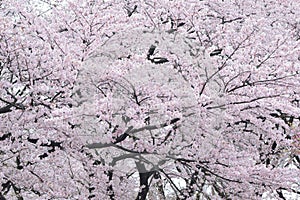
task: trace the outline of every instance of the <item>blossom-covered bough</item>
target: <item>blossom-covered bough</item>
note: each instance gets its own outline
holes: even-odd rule
[[[30,1],[2,0],[0,4],[0,156],[0,199],[205,199],[253,199],[270,198],[287,199],[289,194],[299,195],[299,119],[300,23],[298,19],[300,4],[296,1],[223,1],[219,0],[187,1],[156,0],[139,1],[113,0],[109,1],[57,0]]]

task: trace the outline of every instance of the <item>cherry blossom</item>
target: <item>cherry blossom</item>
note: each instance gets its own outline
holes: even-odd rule
[[[145,1],[111,0],[107,1],[93,0],[1,0],[0,5],[0,78],[0,199],[222,199],[259,199],[266,198],[287,199],[288,194],[299,195],[299,147],[300,79],[299,75],[300,35],[300,3],[296,1],[265,1],[179,0]]]

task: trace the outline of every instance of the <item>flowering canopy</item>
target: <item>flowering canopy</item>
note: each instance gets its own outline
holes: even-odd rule
[[[1,0],[0,5],[0,134],[0,197],[10,199],[201,199],[256,199],[266,196],[285,199],[286,191],[299,194],[299,142],[300,42],[300,3],[296,1],[276,1],[268,0],[256,1],[188,0],[136,1],[118,0],[103,1],[71,0]]]

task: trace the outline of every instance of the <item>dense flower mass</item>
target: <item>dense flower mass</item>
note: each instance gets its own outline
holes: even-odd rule
[[[300,196],[300,139],[299,135],[300,91],[300,2],[263,0],[258,1],[188,0],[36,0],[0,0],[0,199],[177,199],[287,199],[289,195]]]

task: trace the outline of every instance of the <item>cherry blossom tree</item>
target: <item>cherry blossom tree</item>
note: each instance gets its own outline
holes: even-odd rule
[[[300,169],[299,144],[300,42],[299,1],[260,1],[184,0],[141,1],[113,0],[106,1],[90,0],[1,0],[0,5],[0,152],[0,199],[211,199],[258,199],[265,198],[288,199],[288,193],[300,194],[299,185]]]

